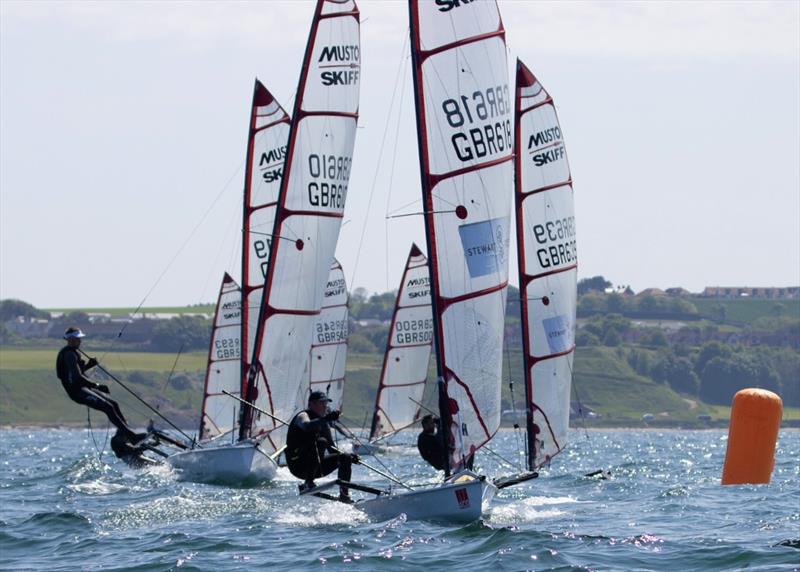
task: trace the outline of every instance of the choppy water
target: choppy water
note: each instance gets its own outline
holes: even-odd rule
[[[726,432],[667,432],[597,431],[572,434],[573,446],[535,481],[501,491],[488,518],[464,527],[406,521],[402,516],[387,522],[372,522],[352,507],[297,496],[296,481],[286,472],[271,486],[243,489],[180,482],[166,467],[134,472],[106,453],[100,461],[90,434],[75,430],[5,430],[0,433],[0,568],[7,570],[228,570],[250,568],[277,570],[407,570],[421,568],[483,570],[791,570],[800,568],[800,431],[781,432],[772,485],[723,487],[718,484],[725,451]],[[401,477],[434,476],[406,446],[381,458]],[[518,449],[514,434],[502,433],[491,445],[500,454],[511,458]],[[507,473],[495,457],[484,456],[480,468],[492,476]],[[599,468],[611,470],[613,479],[597,480],[581,476]],[[356,468],[356,481],[374,480],[363,468]],[[101,447],[106,431],[94,432]]]

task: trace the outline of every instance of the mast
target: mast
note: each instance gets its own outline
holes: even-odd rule
[[[427,259],[416,245],[412,244],[401,281],[389,330],[369,438],[373,441],[383,433],[396,431],[414,422],[418,417],[426,382],[433,340],[433,319],[431,311],[430,276]]]
[[[256,78],[254,87],[248,138],[243,206],[242,245],[242,298],[245,302],[242,306],[241,335],[241,364],[239,376],[242,395],[246,393],[247,373],[249,369],[249,360],[255,337],[256,324],[262,296],[272,238],[278,195],[283,174],[287,148],[290,120],[288,115],[268,90]]]
[[[464,465],[476,450],[491,439],[500,424],[500,383],[506,286],[508,282],[508,257],[513,147],[511,99],[508,85],[505,34],[496,2],[438,3],[410,0],[409,10],[422,191],[430,266],[441,420],[446,447],[451,452],[444,471]]]
[[[312,344],[310,350],[310,391],[320,390],[326,393],[331,400],[330,406],[331,410],[342,410],[347,355],[349,302],[345,276],[340,263],[334,259],[324,294],[322,308],[315,321]]]
[[[314,321],[319,312],[340,229],[347,192],[357,125],[360,71],[359,11],[354,0],[318,0],[311,28],[293,111],[286,160],[278,198],[266,276],[248,378],[246,398],[279,419],[291,418],[301,402],[303,391],[307,388],[310,347]],[[246,408],[241,437],[267,435],[269,445],[277,451],[284,443],[286,430],[270,417]]]
[[[532,470],[550,461],[566,444],[569,421],[570,390],[575,342],[577,261],[572,180],[559,122],[552,98],[526,66],[518,59],[515,107],[515,138],[517,145],[515,164],[515,193],[526,405],[527,453],[528,468]]]
[[[237,419],[236,406],[223,391],[238,395],[240,390],[239,362],[241,350],[240,338],[241,312],[241,291],[239,285],[225,272],[216,305],[212,328],[204,387],[199,432],[199,439],[204,440],[227,432],[233,429]]]

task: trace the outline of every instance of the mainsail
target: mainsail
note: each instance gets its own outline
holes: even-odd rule
[[[570,392],[575,341],[577,260],[572,181],[561,130],[552,98],[525,65],[517,60],[516,116],[515,135],[518,147],[515,160],[517,229],[525,375],[528,443],[527,450],[528,466],[531,470],[547,462],[565,446],[568,433]]]
[[[283,174],[287,148],[290,120],[288,115],[268,90],[256,79],[254,89],[249,130],[243,208],[242,288],[246,302],[242,309],[242,340],[240,381],[241,387],[245,388],[265,279],[280,187]]]
[[[339,262],[334,259],[324,293],[322,308],[315,322],[311,347],[310,380],[310,391],[318,390],[325,392],[331,400],[330,408],[338,411],[342,409],[347,351],[348,325],[348,295],[344,273]]]
[[[318,0],[311,29],[296,97],[283,176],[277,203],[266,277],[247,384],[246,398],[275,417],[264,415],[247,408],[241,432],[242,438],[268,433],[269,444],[277,451],[285,441],[285,427],[276,419],[289,420],[297,409],[308,382],[309,350],[316,316],[319,312],[340,229],[348,186],[358,117],[360,61],[359,12],[354,0]]]
[[[423,199],[431,275],[440,405],[443,429],[453,452],[448,460],[450,467],[460,466],[498,430],[500,422],[500,386],[508,262],[511,197],[513,185],[513,149],[512,102],[508,82],[505,32],[496,2],[433,2],[410,0],[411,39]]]
[[[232,430],[238,421],[238,403],[223,393],[223,390],[239,396],[240,391],[241,321],[241,289],[231,276],[225,273],[221,286],[213,321],[201,412],[199,439],[204,440],[221,435]]]
[[[397,431],[412,424],[418,417],[426,382],[433,339],[433,320],[431,310],[430,279],[427,259],[414,243],[408,257],[398,293],[387,342],[369,438],[373,440],[385,434]]]

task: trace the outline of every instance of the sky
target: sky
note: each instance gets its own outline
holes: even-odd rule
[[[241,207],[247,129],[254,78],[258,78],[291,111],[314,4],[306,1],[228,2],[20,2],[0,1],[0,298],[18,298],[43,308],[187,305],[214,301],[224,270],[239,278]],[[580,279],[598,275],[636,290],[681,286],[698,293],[706,286],[800,286],[800,2],[539,2],[500,0],[511,66],[519,56],[554,97],[567,148],[574,184]],[[387,219],[387,215],[418,212],[421,206],[405,1],[360,1],[362,60],[360,119],[344,221],[336,252],[351,286],[378,292],[396,289],[412,239],[425,249],[421,216]]]

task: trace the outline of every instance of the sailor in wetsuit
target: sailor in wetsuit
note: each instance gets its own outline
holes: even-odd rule
[[[88,362],[81,359],[78,349],[85,334],[79,328],[71,327],[66,330],[64,337],[68,344],[58,352],[56,366],[57,375],[70,399],[75,402],[105,413],[111,423],[118,427],[117,435],[132,443],[140,442],[148,434],[136,434],[128,425],[116,401],[109,397],[110,390],[107,385],[97,384],[86,377],[84,373],[98,364],[96,358],[90,358]]]
[[[418,437],[417,447],[422,458],[439,471],[444,469],[444,453],[442,445],[436,430],[438,418],[430,414],[424,416],[421,420],[423,430]]]
[[[313,480],[331,473],[338,468],[337,478],[348,483],[351,477],[351,464],[360,462],[358,456],[339,452],[333,445],[333,439],[329,424],[336,421],[340,415],[337,410],[326,414],[327,404],[331,401],[323,391],[312,391],[309,397],[308,408],[298,413],[293,418],[288,428],[286,456],[288,468],[293,475],[305,481],[300,487],[301,492],[315,486]],[[339,501],[352,503],[347,486],[340,486]]]

